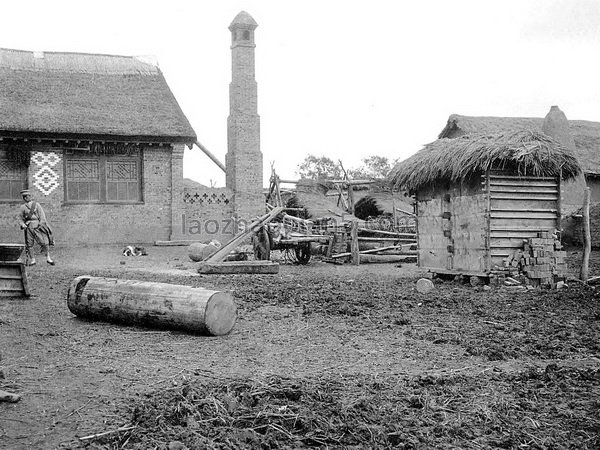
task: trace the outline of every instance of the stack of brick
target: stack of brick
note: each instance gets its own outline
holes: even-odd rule
[[[562,245],[555,235],[549,232],[540,232],[538,238],[530,238],[524,246],[524,255],[521,261],[521,269],[528,279],[532,281],[531,284],[549,287],[554,287],[558,281],[563,281],[567,275],[566,252],[562,250]]]
[[[538,233],[538,238],[530,238],[524,241],[523,249],[516,250],[512,255],[505,259],[503,267],[495,266],[491,273],[491,280],[497,283],[512,284],[519,284],[554,288],[559,281],[564,281],[568,273],[566,261],[566,251],[562,251],[562,245],[556,234],[548,231]]]

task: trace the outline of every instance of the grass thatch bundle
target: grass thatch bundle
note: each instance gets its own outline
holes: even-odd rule
[[[380,208],[377,201],[374,197],[370,196],[365,196],[357,201],[355,205],[354,211],[354,215],[358,218],[364,220],[368,220],[369,218],[381,216],[385,211],[381,208]]]
[[[580,165],[573,152],[541,132],[521,130],[516,132],[490,135],[467,135],[452,139],[439,139],[425,146],[421,151],[396,165],[390,174],[390,180],[396,188],[412,191],[429,184],[444,182],[461,182],[474,175],[492,170],[508,170],[519,176],[559,177],[567,179],[577,176],[581,171]]]

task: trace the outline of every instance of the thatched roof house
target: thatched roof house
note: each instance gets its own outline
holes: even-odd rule
[[[409,191],[415,196],[417,216],[419,266],[432,272],[486,278],[513,271],[506,264],[518,252],[523,253],[524,240],[543,238],[548,260],[557,261],[560,256],[554,256],[554,232],[561,229],[561,186],[564,180],[574,179],[582,172],[573,151],[540,131],[519,130],[507,132],[463,135],[455,138],[441,138],[427,145],[413,156],[397,164],[390,173],[390,180],[396,188]],[[567,267],[562,264],[551,267],[540,262],[529,276],[549,284],[557,273],[563,273]]]
[[[0,49],[0,129],[5,137],[88,139],[100,139],[155,142],[174,142],[193,143],[196,139],[195,133],[182,111],[168,86],[162,73],[155,63],[137,57],[74,53],[40,52]]]
[[[427,145],[420,151],[395,166],[389,176],[396,189],[414,192],[429,185],[436,184],[460,183],[485,173],[490,170],[508,170],[520,176],[573,178],[580,173],[581,167],[572,152],[541,132],[517,131],[508,133],[463,135],[452,139],[439,139]]]
[[[446,125],[437,138],[454,138],[469,134],[495,134],[526,130],[540,132],[544,122],[544,118],[496,117],[481,117],[453,114],[449,117]],[[569,120],[568,123],[575,142],[575,154],[579,161],[583,171],[587,175],[600,176],[600,123],[596,122],[580,120]]]
[[[32,190],[50,218],[59,243],[149,242],[168,239],[180,229],[183,182],[183,154],[185,145],[195,142],[196,135],[178,104],[157,64],[143,58],[77,53],[41,52],[0,49],[0,212],[0,234],[5,240],[21,241],[22,234],[13,218],[20,198],[20,190],[26,188]]]

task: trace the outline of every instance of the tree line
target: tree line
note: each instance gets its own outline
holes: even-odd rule
[[[344,177],[344,169],[341,162],[334,162],[331,158],[324,156],[317,156],[310,154],[298,166],[297,173],[301,178],[316,179],[340,179]],[[362,163],[359,167],[346,170],[347,175],[352,179],[368,179],[373,180],[386,178],[392,168],[392,162],[386,157],[374,155],[362,159]]]

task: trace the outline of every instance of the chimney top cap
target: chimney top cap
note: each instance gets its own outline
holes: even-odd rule
[[[229,27],[230,31],[235,28],[255,29],[258,25],[254,19],[245,11],[240,11],[234,19]]]

